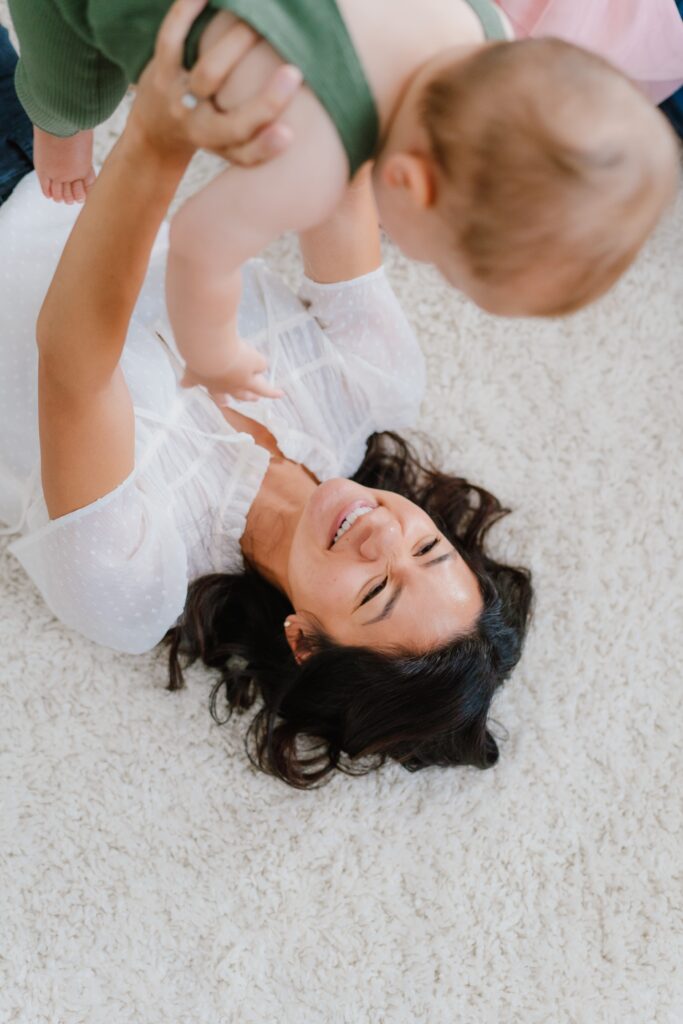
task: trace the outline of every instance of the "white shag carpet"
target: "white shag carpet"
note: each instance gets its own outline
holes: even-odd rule
[[[412,775],[395,766],[359,780],[340,776],[321,791],[300,794],[250,768],[243,752],[244,718],[219,729],[208,716],[208,673],[193,669],[184,693],[166,693],[164,656],[121,657],[86,642],[55,623],[19,568],[0,545],[0,1021],[15,1024],[610,1024],[679,1024],[683,1021],[681,668],[683,525],[683,273],[683,196],[628,277],[598,305],[565,321],[538,323],[493,321],[445,288],[431,270],[408,264],[388,247],[390,273],[428,353],[430,377],[422,428],[437,441],[445,466],[487,486],[516,511],[493,534],[496,552],[533,568],[537,590],[535,619],[523,661],[495,704],[495,716],[507,732],[499,765],[490,771],[433,769]],[[295,274],[295,247],[287,240],[272,250],[276,267]],[[99,134],[101,155],[123,121],[121,111]],[[186,188],[201,182],[211,162],[200,157]]]

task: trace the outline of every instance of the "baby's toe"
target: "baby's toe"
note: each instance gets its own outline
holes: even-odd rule
[[[73,204],[74,200],[71,182],[62,182],[62,197],[64,202],[69,205]]]
[[[86,196],[86,189],[85,182],[80,179],[72,182],[72,191],[73,199],[78,203],[84,203]]]

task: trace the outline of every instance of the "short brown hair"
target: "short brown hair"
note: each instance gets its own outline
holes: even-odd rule
[[[455,244],[473,278],[488,284],[513,283],[532,267],[551,267],[558,281],[552,297],[536,311],[544,315],[559,315],[577,309],[607,290],[631,263],[673,193],[677,161],[673,135],[665,121],[625,76],[599,57],[558,39],[491,44],[440,72],[427,84],[421,99],[421,114],[441,183],[445,217],[455,226]]]

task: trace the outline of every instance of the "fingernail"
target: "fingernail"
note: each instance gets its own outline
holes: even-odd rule
[[[301,84],[303,80],[303,75],[299,68],[292,65],[287,65],[279,70],[276,76],[274,87],[278,96],[282,98],[286,98],[294,94]]]
[[[268,150],[271,154],[278,153],[288,146],[292,140],[293,136],[292,130],[287,125],[274,124],[264,131],[265,142]]]

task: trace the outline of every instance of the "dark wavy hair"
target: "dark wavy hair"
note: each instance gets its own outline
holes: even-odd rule
[[[483,611],[472,630],[427,653],[416,654],[401,650],[387,653],[361,647],[341,646],[322,634],[313,640],[314,652],[298,665],[284,636],[283,621],[293,609],[287,597],[250,567],[240,574],[213,574],[200,578],[190,586],[183,618],[167,635],[171,691],[183,686],[181,655],[190,663],[198,659],[220,674],[211,691],[210,710],[219,725],[261,700],[246,735],[246,752],[255,765],[297,788],[307,788],[323,782],[335,768],[350,774],[363,774],[392,758],[412,772],[430,765],[472,765],[487,769],[499,759],[498,745],[486,724],[493,695],[518,662],[529,617],[532,594],[530,572],[494,561],[483,549],[487,530],[508,512],[490,492],[421,462],[408,444],[396,434],[384,433],[370,437],[365,458],[353,479],[368,487],[396,491],[426,510],[475,573],[483,596]],[[225,702],[227,714],[219,716],[219,698]]]

